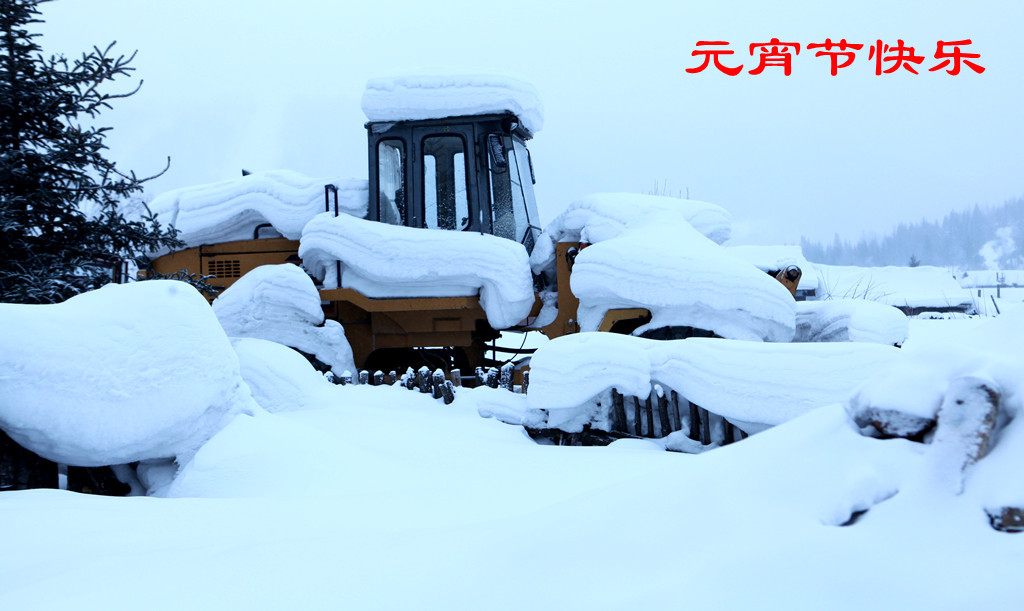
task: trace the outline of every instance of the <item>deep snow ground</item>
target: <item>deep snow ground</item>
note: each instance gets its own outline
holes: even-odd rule
[[[940,496],[925,483],[922,447],[902,440],[882,441],[860,436],[850,428],[840,406],[828,406],[735,445],[697,456],[647,450],[642,443],[596,448],[537,446],[517,428],[477,416],[478,403],[519,399],[487,389],[463,391],[451,406],[397,388],[337,387],[319,399],[324,405],[305,411],[239,417],[198,452],[170,492],[198,498],[101,498],[56,491],[12,492],[0,497],[0,603],[5,608],[548,608],[668,608],[688,606],[750,609],[1011,608],[1024,598],[1024,538],[992,531],[970,488],[962,497]],[[885,497],[899,488],[902,492],[873,508],[853,526],[837,527],[855,506]]]

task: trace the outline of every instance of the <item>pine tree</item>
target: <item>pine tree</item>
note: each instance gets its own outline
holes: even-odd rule
[[[97,46],[74,61],[60,55],[45,58],[29,26],[40,23],[38,6],[43,0],[0,0],[0,209],[0,302],[54,303],[109,282],[112,264],[122,257],[134,257],[148,251],[181,245],[174,229],[161,226],[152,213],[137,219],[126,219],[118,205],[142,189],[141,184],[152,177],[139,180],[133,172],[123,173],[105,155],[104,139],[111,128],[93,126],[98,116],[113,100],[133,95],[139,88],[123,93],[108,93],[103,89],[112,81],[133,71],[130,64],[134,56],[112,54],[114,43],[101,50]]]

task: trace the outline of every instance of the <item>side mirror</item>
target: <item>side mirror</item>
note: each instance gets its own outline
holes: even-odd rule
[[[508,162],[506,154],[506,150],[499,134],[492,133],[487,136],[487,147],[491,162],[492,170],[498,173],[502,173],[506,171],[508,167]]]

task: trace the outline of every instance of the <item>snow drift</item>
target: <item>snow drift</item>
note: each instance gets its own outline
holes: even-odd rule
[[[268,223],[283,236],[293,240],[298,239],[305,224],[317,214],[325,211],[324,185],[330,183],[338,187],[339,211],[364,218],[368,204],[368,182],[360,179],[332,180],[312,178],[287,169],[255,173],[235,179],[209,184],[187,187],[163,193],[155,197],[148,207],[163,221],[179,230],[179,237],[189,246],[252,239],[257,225]]]
[[[973,309],[973,299],[969,290],[963,289],[948,270],[932,266],[867,268],[850,266],[838,266],[815,264],[819,279],[817,294],[820,299],[858,299],[874,301],[907,310],[952,308],[966,310]]]
[[[491,326],[500,329],[511,327],[527,317],[535,300],[532,277],[526,250],[522,245],[506,239],[484,234],[413,228],[368,221],[345,215],[322,214],[314,218],[303,231],[299,254],[307,268],[330,288],[337,285],[335,262],[341,262],[341,287],[354,289],[371,298],[465,296],[478,294]]]
[[[111,465],[156,458],[186,458],[234,415],[258,409],[240,375],[238,359],[205,299],[193,287],[178,281],[156,280],[124,285],[112,285],[79,295],[57,305],[0,305],[0,427],[18,443],[50,460],[77,466]]]
[[[368,80],[362,99],[362,109],[370,122],[447,118],[452,116],[514,113],[531,133],[536,134],[543,126],[543,109],[539,95],[532,85],[514,78],[498,75],[423,75],[380,78]]]
[[[595,194],[573,204],[547,227],[530,259],[535,272],[551,275],[554,265],[554,244],[561,241],[580,241],[592,244],[579,252],[572,271],[571,289],[580,302],[578,316],[582,331],[596,331],[609,308],[646,308],[652,313],[652,322],[636,331],[663,327],[684,326],[709,330],[721,336],[734,339],[787,342],[793,338],[795,320],[793,296],[780,283],[715,243],[691,225],[691,219],[706,234],[722,240],[728,237],[728,215],[715,205],[663,197],[622,194]]]
[[[334,386],[311,366],[308,361],[292,349],[275,342],[258,339],[234,338],[231,343],[239,359],[242,378],[248,386],[256,403],[267,412],[273,413],[306,409],[321,402]]]
[[[309,276],[298,266],[290,264],[260,266],[246,274],[221,294],[213,303],[213,310],[226,333],[231,337],[264,339],[289,346],[311,355],[329,366],[337,373],[356,370],[352,353],[341,324],[332,320],[325,320],[318,291]]]

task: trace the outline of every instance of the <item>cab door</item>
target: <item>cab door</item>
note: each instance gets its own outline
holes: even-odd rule
[[[412,166],[412,183],[416,196],[409,212],[411,217],[405,220],[408,226],[436,229],[479,231],[481,226],[479,205],[474,195],[477,189],[473,153],[473,130],[471,125],[439,125],[435,127],[417,127],[412,130],[414,155]]]

